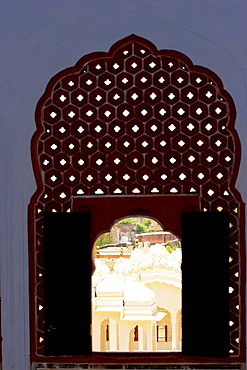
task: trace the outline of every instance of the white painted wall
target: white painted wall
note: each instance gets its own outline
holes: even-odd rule
[[[28,264],[27,229],[27,207],[30,197],[36,189],[30,158],[30,140],[35,129],[34,116],[35,106],[50,78],[59,71],[74,64],[82,55],[95,51],[107,51],[114,42],[133,33],[148,39],[161,49],[174,49],[184,53],[196,64],[202,65],[210,69],[220,76],[235,102],[237,110],[236,126],[242,142],[242,160],[237,185],[246,203],[247,199],[247,172],[246,168],[247,156],[246,102],[247,54],[247,24],[246,20],[247,8],[247,0],[140,0],[136,1],[125,0],[1,0],[0,7],[0,135],[1,139],[0,152],[0,190],[1,282],[3,350],[3,370],[27,370],[29,365]]]

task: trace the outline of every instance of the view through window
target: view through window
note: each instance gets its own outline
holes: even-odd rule
[[[109,232],[103,234],[95,241],[95,261],[96,269],[92,279],[92,312],[93,334],[93,351],[118,351],[122,352],[135,351],[181,351],[181,247],[180,240],[174,235],[165,230],[153,219],[144,217],[129,217],[121,220],[114,224]]]

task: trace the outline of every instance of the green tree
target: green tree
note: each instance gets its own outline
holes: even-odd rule
[[[137,234],[146,233],[149,231],[146,225],[138,222],[136,222],[136,230],[135,230]]]
[[[148,228],[152,221],[151,219],[147,218],[143,218],[141,223],[139,222],[137,222],[137,218],[133,217],[128,217],[130,218],[126,218],[121,220],[116,224],[132,224],[136,225],[135,228],[135,232],[138,234],[150,232]]]
[[[110,243],[110,233],[108,232],[109,233],[105,233],[100,236],[97,240],[95,245],[98,246],[103,246]]]
[[[143,217],[142,222],[147,228],[151,225],[152,221],[150,218],[144,218]]]
[[[137,223],[136,218],[132,217],[130,218],[125,218],[117,222],[117,224],[135,224]]]

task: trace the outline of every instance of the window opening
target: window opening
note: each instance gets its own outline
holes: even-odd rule
[[[181,312],[181,291],[182,287],[181,276],[181,244],[179,239],[171,233],[163,230],[162,225],[150,218],[140,216],[138,217],[127,217],[115,223],[111,228],[110,232],[101,234],[97,239],[94,246],[95,264],[96,268],[92,277],[92,313],[93,351],[147,351],[151,352],[162,351],[181,351],[181,320],[178,320],[178,312]],[[98,334],[99,326],[108,320],[105,327],[107,344],[102,343],[102,338]],[[118,349],[115,344],[116,340],[119,344]],[[156,331],[152,327],[156,327]]]
[[[36,114],[37,129],[32,140],[32,161],[38,189],[31,198],[29,209],[30,292],[31,336],[31,358],[40,361],[45,358],[44,281],[44,214],[49,213],[73,213],[78,199],[84,207],[88,200],[95,204],[93,199],[98,198],[97,210],[104,200],[115,196],[116,201],[125,198],[132,202],[131,196],[142,199],[142,204],[148,203],[148,208],[152,208],[152,201],[168,197],[176,206],[181,205],[176,217],[170,214],[174,227],[179,229],[181,212],[197,204],[197,210],[203,212],[228,212],[230,216],[230,279],[229,288],[230,309],[229,313],[230,337],[230,348],[228,361],[233,362],[245,359],[245,296],[245,260],[244,205],[235,185],[240,161],[240,142],[234,126],[236,113],[234,103],[219,77],[211,71],[203,67],[194,65],[188,57],[176,51],[168,50],[159,50],[149,41],[134,35],[130,35],[112,46],[108,53],[95,53],[84,56],[76,65],[61,72],[52,78],[37,105]]]

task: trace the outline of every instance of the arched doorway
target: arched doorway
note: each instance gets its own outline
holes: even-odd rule
[[[102,315],[114,315],[118,327],[121,340],[118,348],[119,352],[139,350],[139,344],[129,339],[126,333],[129,327],[133,325],[133,321],[137,323],[134,337],[138,339],[138,332],[144,327],[150,338],[148,351],[178,351],[177,340],[176,313],[181,307],[181,262],[182,258],[180,242],[176,236],[166,231],[155,220],[142,216],[125,218],[115,223],[111,228],[108,234],[104,234],[97,239],[95,245],[95,271],[92,277],[92,315],[93,350],[97,350],[98,327]],[[163,328],[166,332],[166,336],[161,338]],[[117,350],[117,348],[110,345],[110,350]],[[146,349],[141,340],[141,349]],[[102,351],[109,350],[104,347],[100,346]],[[154,331],[151,325],[155,326]],[[161,310],[160,306],[165,307]],[[172,318],[169,310],[172,312]]]
[[[131,329],[129,333],[129,351],[146,351],[147,349],[147,334],[145,330],[142,326],[138,325],[137,325]]]

